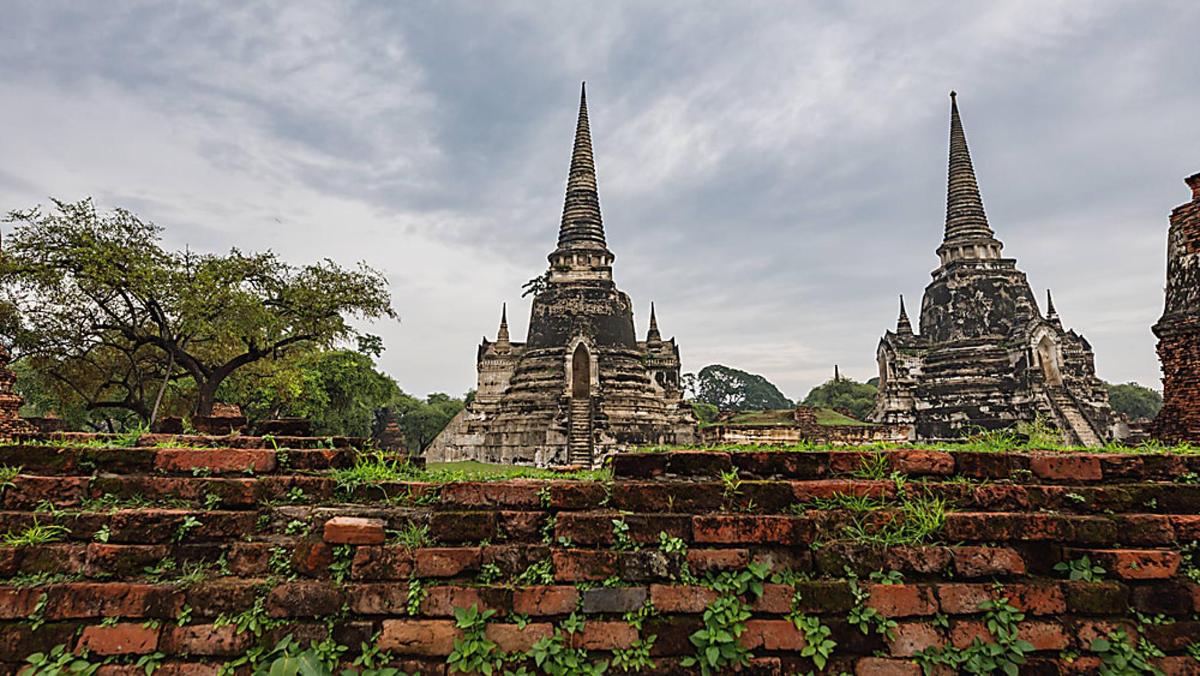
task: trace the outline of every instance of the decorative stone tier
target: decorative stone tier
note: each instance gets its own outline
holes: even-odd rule
[[[337,471],[355,464],[353,449],[125,448],[21,445],[0,447],[0,465],[21,468],[0,495],[0,533],[19,534],[31,526],[63,528],[56,542],[0,549],[0,670],[14,670],[29,654],[60,646],[114,662],[101,673],[132,674],[139,658],[162,664],[158,674],[207,674],[289,634],[303,643],[333,635],[347,665],[366,645],[388,650],[401,671],[440,675],[462,634],[453,611],[473,606],[496,611],[483,632],[501,651],[520,655],[548,636],[607,661],[655,635],[650,655],[660,673],[693,673],[680,664],[697,650],[688,638],[704,626],[704,610],[724,593],[703,584],[709,576],[762,564],[763,587],[740,596],[750,612],[737,641],[751,652],[750,674],[805,673],[812,669],[795,613],[818,619],[835,642],[827,673],[920,674],[914,655],[924,649],[989,641],[984,603],[1001,597],[1025,615],[1013,622],[1020,637],[1029,642],[1028,673],[1097,673],[1103,655],[1091,652],[1092,640],[1119,628],[1165,652],[1153,661],[1168,674],[1197,674],[1200,664],[1185,653],[1200,633],[1200,589],[1194,545],[1200,536],[1200,455],[935,452],[689,452],[615,455],[612,481],[532,480],[441,483],[393,481],[339,488]],[[907,495],[947,500],[944,523],[930,539],[884,547],[850,535],[854,527],[881,534]],[[1101,579],[1071,581],[1054,566],[1086,556],[1107,571]],[[868,608],[895,624],[885,633],[860,631],[849,619]],[[856,512],[847,496],[868,497],[877,508]],[[572,613],[586,621],[574,635],[561,628]],[[641,609],[648,612],[639,632],[626,618]]]

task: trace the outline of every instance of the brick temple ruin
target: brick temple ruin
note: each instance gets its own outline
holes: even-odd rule
[[[1153,427],[1154,437],[1169,443],[1200,442],[1200,172],[1184,179],[1193,192],[1191,201],[1175,208],[1171,213],[1167,255],[1168,263],[1164,313],[1152,329],[1159,339],[1157,349],[1163,371],[1164,403]]]
[[[16,434],[32,432],[34,428],[20,417],[19,410],[23,402],[22,398],[15,392],[13,387],[17,377],[9,367],[11,354],[4,345],[0,343],[0,440],[12,439]]]
[[[504,312],[496,341],[483,340],[477,352],[478,385],[475,400],[446,427],[425,452],[428,462],[474,460],[487,462],[593,466],[610,453],[640,445],[692,442],[696,423],[680,391],[680,354],[674,339],[662,339],[652,307],[648,334],[643,342],[636,339],[631,300],[616,287],[611,273],[615,255],[607,247],[599,202],[585,91],[582,93],[557,248],[550,253],[545,285],[534,294],[527,342],[511,342]]]
[[[1043,316],[1024,273],[1017,269],[1015,259],[1001,257],[1002,247],[987,220],[954,93],[951,93],[951,109],[947,206],[944,239],[937,252],[941,261],[925,291],[920,314],[920,334],[914,333],[902,300],[896,330],[887,332],[878,345],[879,392],[872,420],[912,426],[911,438],[931,440],[957,438],[974,429],[998,429],[1041,418],[1060,429],[1070,444],[1101,446],[1109,436],[1112,416],[1105,386],[1095,375],[1093,350],[1087,341],[1073,330],[1064,330],[1047,291],[1047,310]]]

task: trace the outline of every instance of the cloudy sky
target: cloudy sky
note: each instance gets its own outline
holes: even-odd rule
[[[204,250],[274,249],[296,263],[328,256],[347,265],[363,259],[387,273],[401,320],[367,327],[387,342],[381,364],[408,392],[462,392],[473,386],[475,344],[495,331],[501,303],[508,301],[514,337],[524,336],[529,310],[520,285],[543,270],[557,232],[580,81],[587,80],[603,211],[618,284],[633,298],[641,333],[653,299],[664,334],[678,337],[687,371],[716,361],[764,374],[794,398],[830,376],[834,364],[861,380],[874,375],[874,351],[881,332],[894,325],[899,292],[915,307],[934,267],[943,224],[949,89],[956,89],[991,224],[1040,294],[1050,286],[1063,321],[1092,341],[1101,378],[1159,385],[1151,326],[1161,309],[1167,215],[1189,195],[1180,179],[1200,169],[1200,3],[1193,2],[667,2],[69,2],[5,0],[0,59],[0,209],[92,196],[104,207],[123,206],[165,227],[170,244]]]

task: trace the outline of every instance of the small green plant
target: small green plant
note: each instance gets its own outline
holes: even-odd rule
[[[203,501],[203,506],[206,511],[211,511],[216,509],[221,503],[222,499],[220,495],[211,492],[205,494]]]
[[[286,525],[284,531],[286,535],[292,536],[303,535],[307,533],[308,529],[308,524],[302,520],[296,519],[291,519]]]
[[[889,457],[883,453],[868,453],[861,456],[860,467],[851,474],[856,477],[871,480],[883,480],[888,478],[891,471]]]
[[[392,534],[395,538],[397,543],[409,549],[416,549],[428,546],[432,543],[432,539],[430,535],[430,529],[428,525],[420,525],[410,522],[403,528],[398,531],[393,531]]]
[[[895,570],[891,570],[886,573],[882,571],[875,571],[870,573],[869,578],[873,582],[886,585],[899,585],[904,583],[904,575],[900,572]]]
[[[739,477],[738,469],[734,468],[728,471],[721,471],[720,477],[723,487],[723,495],[727,509],[741,494],[742,481]]]
[[[626,649],[614,649],[610,666],[623,672],[639,672],[657,667],[650,655],[657,637],[653,634],[643,638],[639,637]]]
[[[336,545],[332,551],[332,558],[329,568],[331,578],[335,583],[340,584],[344,582],[349,576],[351,571],[353,560],[353,547],[350,545]]]
[[[106,523],[93,534],[93,539],[98,542],[103,543],[108,543],[111,535],[110,526]]]
[[[733,594],[727,594],[719,597],[706,608],[703,617],[704,627],[689,636],[689,640],[697,649],[696,653],[683,658],[681,665],[687,668],[698,668],[703,676],[708,676],[728,670],[747,666],[750,662],[750,651],[739,643],[739,639],[746,629],[746,621],[752,616],[749,607]]]
[[[265,609],[265,596],[257,596],[253,605],[237,615],[229,616],[222,614],[213,622],[216,627],[231,625],[235,627],[235,633],[239,634],[248,632],[256,637],[260,637],[266,632],[280,625],[281,621],[270,618]]]
[[[187,515],[177,527],[173,539],[176,543],[182,542],[188,535],[192,531],[202,526],[202,522],[194,515]]]
[[[1165,676],[1164,672],[1151,663],[1153,659],[1163,657],[1164,653],[1143,637],[1135,645],[1123,628],[1109,633],[1103,638],[1094,639],[1089,649],[1098,655],[1102,661],[1099,673],[1103,676],[1127,676],[1139,674],[1152,674],[1156,676]]]
[[[518,586],[545,585],[550,585],[554,584],[554,575],[553,560],[550,558],[545,558],[531,564],[521,573],[515,578],[514,583]]]
[[[1090,582],[1102,580],[1107,571],[1102,567],[1092,563],[1086,554],[1079,558],[1069,561],[1060,562],[1053,567],[1055,571],[1066,574],[1071,581],[1083,581]]]
[[[35,519],[32,525],[20,531],[10,531],[1,537],[3,544],[12,547],[18,547],[33,546],[61,541],[70,532],[68,528],[56,524],[42,525]]]
[[[428,594],[419,578],[410,578],[406,596],[406,610],[409,616],[415,616],[419,614],[420,610],[420,605]]]
[[[528,656],[532,658],[537,669],[548,676],[600,676],[605,673],[608,663],[604,661],[593,663],[586,650],[579,648],[570,648],[561,634],[539,639],[530,649]]]
[[[48,603],[48,594],[44,592],[39,596],[29,617],[31,624],[31,631],[36,632],[45,622],[45,613]]]
[[[984,624],[993,641],[984,642],[978,635],[968,647],[960,649],[951,645],[923,650],[914,655],[926,675],[936,672],[939,667],[948,667],[961,673],[976,674],[987,674],[1002,673],[1015,676],[1026,662],[1026,655],[1034,650],[1034,646],[1018,637],[1018,625],[1026,616],[1009,603],[1007,597],[982,602],[979,607],[984,613]]]
[[[885,637],[890,640],[894,638],[898,623],[888,618],[876,609],[866,605],[866,601],[870,599],[870,592],[860,585],[856,574],[846,567],[847,581],[854,599],[854,604],[848,615],[848,622],[859,629],[862,634],[868,635],[872,632]]]
[[[630,535],[629,525],[622,519],[611,519],[614,550],[621,551],[635,551],[638,547]]]
[[[458,608],[454,609],[455,625],[462,633],[462,637],[455,640],[453,650],[446,660],[449,672],[476,673],[488,676],[498,671],[503,663],[503,656],[495,642],[486,638],[486,625],[496,611],[488,609],[481,612],[476,604],[468,608]]]
[[[488,563],[482,565],[476,579],[479,584],[486,585],[490,585],[505,577],[502,570],[496,563]]]
[[[292,567],[292,552],[282,546],[275,546],[270,551],[268,562],[268,568],[272,575],[279,576],[288,579],[295,579],[295,574]]]
[[[6,465],[0,465],[0,495],[3,495],[5,489],[15,486],[15,479],[22,471],[22,466],[13,467]]]
[[[62,644],[58,644],[46,653],[39,652],[29,655],[26,659],[26,667],[19,672],[24,676],[89,676],[97,671],[102,664],[88,661],[88,654],[86,650],[77,656]]]

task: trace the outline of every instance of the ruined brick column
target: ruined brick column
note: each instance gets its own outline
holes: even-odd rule
[[[7,367],[12,354],[4,346],[0,344],[0,440],[11,439],[15,433],[33,432],[33,427],[19,417],[19,408],[24,400],[12,390],[17,376]]]
[[[1170,218],[1166,295],[1164,314],[1152,329],[1159,339],[1157,349],[1163,373],[1164,404],[1154,424],[1153,435],[1167,443],[1200,442],[1200,172],[1184,180],[1192,190],[1192,200],[1174,209]]]

